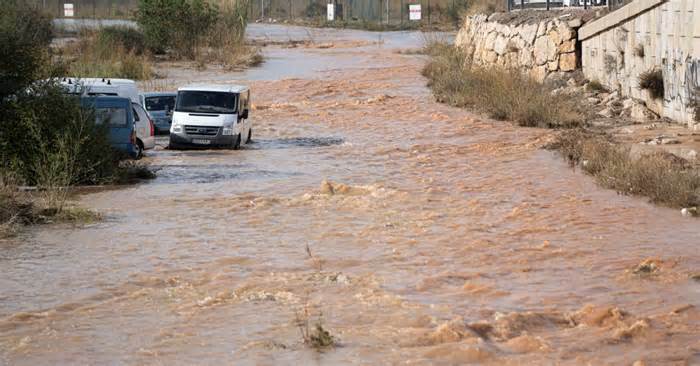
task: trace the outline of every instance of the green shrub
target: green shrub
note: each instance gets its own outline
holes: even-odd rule
[[[307,18],[314,18],[325,17],[326,13],[326,7],[325,3],[319,3],[313,1],[309,3],[304,12]]]
[[[52,37],[52,23],[49,17],[21,0],[4,0],[0,14],[0,101],[27,87],[33,81],[47,76],[49,69],[49,47]]]
[[[136,16],[136,20],[144,35],[146,44],[154,53],[163,53],[167,50],[172,50],[176,56],[194,59],[196,52],[196,46],[203,41],[203,37],[209,33],[216,22],[218,10],[217,6],[201,0],[140,0]]]
[[[119,46],[128,52],[138,55],[144,54],[146,50],[145,38],[142,32],[135,28],[124,26],[109,26],[98,29],[96,43],[102,48],[108,50],[115,46]]]
[[[0,157],[4,161],[8,162],[19,178],[27,184],[49,185],[49,181],[54,182],[56,186],[84,183],[97,184],[109,179],[115,172],[117,162],[108,139],[106,126],[96,126],[90,113],[80,107],[78,98],[64,94],[63,90],[53,80],[35,83],[32,93],[18,95],[11,101],[3,104],[2,108],[5,116],[12,119],[13,123],[3,123],[0,127]],[[57,176],[50,169],[68,174],[68,178]]]

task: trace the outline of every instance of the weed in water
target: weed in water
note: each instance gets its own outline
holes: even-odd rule
[[[664,96],[664,85],[663,74],[662,69],[654,68],[641,73],[638,78],[639,86],[641,89],[648,90],[651,96],[656,99],[662,99]]]
[[[322,325],[322,312],[319,316],[316,322],[312,325],[310,321],[311,316],[307,304],[302,311],[296,313],[296,324],[300,332],[301,337],[304,344],[318,351],[319,351],[337,346],[337,339]]]

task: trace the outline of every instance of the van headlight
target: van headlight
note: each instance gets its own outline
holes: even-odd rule
[[[223,124],[222,135],[233,135],[233,122],[228,122],[230,123],[225,123]]]
[[[171,127],[171,132],[176,133],[181,133],[182,131],[182,126],[179,122],[173,121]]]

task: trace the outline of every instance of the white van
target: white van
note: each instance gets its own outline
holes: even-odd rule
[[[68,89],[68,93],[90,96],[118,96],[128,98],[135,103],[140,103],[138,89],[135,81],[127,79],[93,78],[63,78],[60,83]]]
[[[242,143],[249,143],[252,138],[252,123],[248,118],[250,103],[250,91],[247,86],[233,85],[195,85],[179,88],[174,109],[170,131],[170,149],[189,147],[230,147],[237,150]]]

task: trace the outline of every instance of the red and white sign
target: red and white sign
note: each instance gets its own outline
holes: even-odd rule
[[[67,17],[73,17],[74,15],[74,4],[70,3],[64,3],[64,16]]]
[[[409,5],[409,20],[421,20],[421,6],[420,4],[417,4],[413,5]]]

